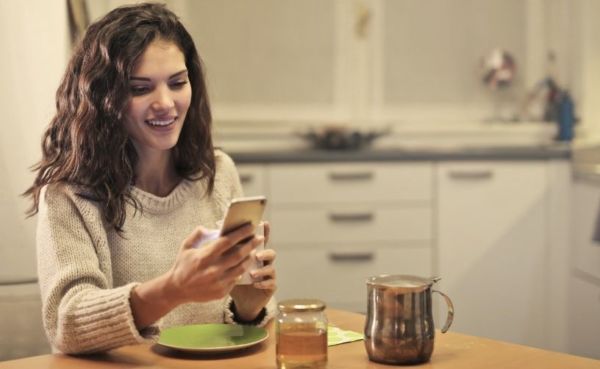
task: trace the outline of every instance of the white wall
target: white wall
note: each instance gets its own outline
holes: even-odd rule
[[[29,205],[29,201],[19,196],[32,182],[33,176],[28,168],[41,158],[40,144],[42,133],[54,110],[54,95],[66,64],[69,48],[66,0],[0,0],[0,46],[2,53],[0,60],[0,106],[2,130],[0,136],[0,280],[17,279],[35,275],[34,249],[35,221],[32,219],[24,220],[24,211]]]
[[[581,16],[580,31],[582,35],[581,54],[581,69],[580,73],[582,89],[581,104],[580,112],[582,120],[581,131],[592,138],[600,140],[600,35],[600,24],[597,20],[598,14],[600,14],[600,1],[594,0],[581,0]]]

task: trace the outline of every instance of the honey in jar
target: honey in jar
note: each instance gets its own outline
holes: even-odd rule
[[[281,301],[278,305],[279,311],[276,322],[276,352],[277,368],[282,369],[300,369],[308,368],[321,369],[326,367],[327,359],[327,321],[324,302],[314,299],[293,299]]]

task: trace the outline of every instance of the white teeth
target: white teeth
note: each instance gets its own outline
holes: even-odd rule
[[[154,126],[166,126],[172,123],[176,119],[172,119],[168,120],[147,120],[146,122],[151,125]]]

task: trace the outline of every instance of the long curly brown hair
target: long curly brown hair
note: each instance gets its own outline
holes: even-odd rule
[[[124,127],[125,112],[130,96],[129,79],[136,61],[154,39],[161,38],[175,43],[184,54],[192,91],[191,103],[178,141],[172,152],[177,174],[188,180],[208,179],[208,192],[213,190],[215,174],[215,158],[211,134],[212,119],[201,60],[191,37],[176,15],[163,5],[147,3],[116,8],[88,28],[83,38],[74,51],[56,94],[56,113],[42,138],[42,159],[33,168],[37,173],[34,183],[23,195],[32,197],[33,203],[27,214],[31,216],[38,212],[41,188],[46,185],[56,183],[69,183],[85,189],[79,194],[99,203],[105,221],[120,232],[126,217],[125,207],[127,202],[133,203],[137,211],[141,205],[131,196],[130,185],[135,182],[136,151]]]

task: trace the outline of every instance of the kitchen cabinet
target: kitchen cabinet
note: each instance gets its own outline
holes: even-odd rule
[[[42,303],[39,292],[39,287],[37,283],[31,283],[28,284],[0,285],[0,333],[0,361],[15,359],[21,357],[38,355],[50,353],[50,348],[43,328],[42,319]]]
[[[600,175],[584,177],[582,175],[575,179],[573,186],[573,212],[572,216],[573,236],[573,241],[572,256],[574,268],[594,279],[600,281]]]
[[[277,249],[278,299],[297,298],[319,298],[330,307],[365,313],[367,301],[366,279],[373,275],[397,273],[420,275],[429,275],[431,260],[431,250],[427,247],[414,246],[410,247],[391,244],[386,245],[355,242],[351,244],[316,242],[312,243],[276,244]]]
[[[545,348],[553,328],[547,324],[562,324],[563,317],[549,316],[550,301],[555,301],[552,289],[562,285],[552,286],[553,278],[566,276],[551,276],[555,271],[549,269],[554,250],[561,245],[551,245],[549,226],[552,222],[552,185],[549,180],[552,165],[550,161],[496,162],[445,162],[438,164],[437,172],[438,194],[438,238],[439,270],[442,280],[441,287],[455,302],[456,316],[453,326],[454,331]]]
[[[340,50],[345,47],[338,42],[339,1],[306,0],[302,1],[261,0],[257,1],[237,1],[206,0],[180,2],[181,16],[194,40],[206,66],[211,98],[211,104],[217,121],[261,121],[307,119],[334,119],[342,109],[343,99],[339,92],[344,90],[342,74],[346,71],[345,65],[351,61],[340,58]]]
[[[312,125],[349,123],[367,126],[390,120],[404,122],[461,120],[467,122],[490,118],[497,106],[514,108],[515,96],[522,95],[541,78],[540,71],[545,70],[547,49],[555,52],[562,68],[574,52],[563,47],[561,40],[570,41],[569,25],[554,20],[565,13],[564,1],[542,2],[535,0],[489,0],[483,3],[469,0],[455,0],[450,2],[396,0],[339,0],[325,1],[315,0],[293,1],[270,0],[240,1],[205,0],[201,1],[179,0],[173,2],[195,41],[206,66],[212,104],[216,122],[275,122],[308,123]],[[482,57],[496,46],[501,46],[512,54],[517,63],[519,78],[513,82],[509,94],[486,91],[476,68]],[[491,118],[512,118],[512,116],[492,116]]]
[[[396,0],[375,0],[366,2],[372,19],[365,42],[369,45],[364,50],[369,53],[368,62],[364,64],[370,71],[368,86],[371,93],[369,115],[378,119],[391,119],[411,121],[459,119],[463,121],[508,118],[517,113],[504,111],[509,107],[511,98],[487,91],[474,67],[496,44],[510,52],[518,65],[520,77],[511,84],[512,93],[521,94],[525,88],[522,82],[535,83],[543,66],[534,63],[543,58],[544,48],[537,50],[532,44],[543,45],[546,41],[535,27],[544,27],[544,5],[539,2],[516,0],[484,1],[457,0],[449,2]],[[531,44],[526,42],[528,36],[536,40]]]
[[[568,160],[558,159],[425,161],[289,163],[242,164],[240,172],[255,165],[264,177],[261,182],[269,197],[269,219],[272,223],[271,246],[277,250],[278,298],[309,297],[321,298],[333,306],[364,313],[366,298],[365,278],[377,274],[413,274],[423,276],[442,276],[438,288],[449,295],[455,303],[456,315],[451,330],[565,352],[569,351],[567,315],[573,312],[569,288],[570,210],[571,172]],[[439,323],[445,320],[445,306],[437,303],[439,310],[435,320]]]
[[[600,284],[598,280],[590,279],[589,276],[576,272],[571,277],[569,283],[569,295],[570,307],[568,313],[568,353],[595,358],[600,360]]]
[[[359,203],[371,203],[376,204],[400,202],[421,203],[430,203],[432,194],[432,166],[430,162],[416,164],[406,163],[346,163],[269,165],[269,182],[271,186],[271,196],[273,201],[279,204],[326,203],[346,204]]]
[[[571,266],[568,285],[568,306],[567,310],[568,322],[568,336],[569,352],[576,354],[600,359],[600,242],[598,238],[600,210],[600,175],[596,173],[577,173],[574,180],[573,187],[572,226],[573,232],[571,254],[569,260]]]
[[[433,165],[428,162],[413,164],[351,163],[291,164],[270,164],[266,166],[267,184],[270,192],[269,207],[272,226],[271,245],[277,250],[278,292],[278,299],[310,297],[323,299],[330,306],[364,313],[366,308],[366,278],[373,275],[397,273],[430,276],[432,271],[432,241]]]

